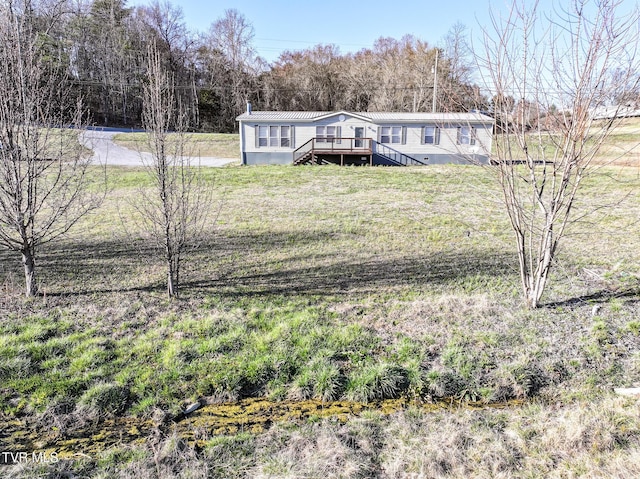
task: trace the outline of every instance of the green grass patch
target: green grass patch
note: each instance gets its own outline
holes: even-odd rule
[[[195,399],[230,400],[252,396],[329,401],[344,398],[368,400],[405,396],[427,399],[450,396],[486,400],[529,397],[551,391],[569,395],[586,385],[594,391],[640,381],[636,352],[639,348],[637,291],[640,256],[637,193],[640,182],[631,169],[608,169],[586,181],[576,214],[600,202],[618,204],[610,214],[598,214],[575,226],[564,240],[546,297],[547,307],[532,312],[522,308],[514,245],[497,189],[484,169],[451,165],[417,168],[266,167],[206,169],[207,180],[217,192],[216,221],[198,247],[189,251],[184,267],[182,300],[170,302],[164,298],[164,264],[135,229],[132,206],[137,190],[151,186],[141,169],[109,168],[109,193],[103,206],[63,239],[43,251],[38,264],[44,297],[29,302],[20,297],[20,260],[0,251],[0,283],[7,293],[0,301],[0,402],[4,413],[23,414],[47,410],[64,400],[97,416],[129,414],[148,415],[158,408],[175,414]],[[602,306],[595,320],[591,311],[595,303]]]
[[[185,153],[190,156],[203,157],[235,158],[239,159],[239,134],[211,133],[188,133],[186,137]],[[114,136],[113,140],[117,145],[134,150],[142,152],[151,152],[146,133],[119,133]],[[168,141],[170,145],[176,140],[176,134],[168,134]]]

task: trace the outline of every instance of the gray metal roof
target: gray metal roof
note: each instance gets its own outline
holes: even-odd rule
[[[640,117],[640,109],[636,108],[631,105],[621,106],[623,105],[612,105],[612,106],[596,108],[590,112],[593,119],[606,119],[617,118],[636,117]]]
[[[328,113],[326,112],[291,111],[253,111],[249,114],[245,113],[237,117],[236,120],[253,120],[257,121],[272,120],[279,121],[283,120],[287,121],[292,120],[313,120]]]
[[[431,113],[419,112],[415,113],[401,112],[355,112],[339,111],[335,112],[319,111],[312,112],[304,111],[253,111],[250,113],[244,113],[236,118],[237,121],[290,121],[294,122],[315,121],[322,118],[341,115],[359,117],[370,121],[374,123],[389,122],[419,122],[432,121],[436,122],[459,121],[470,121],[486,123],[494,123],[493,118],[479,113]]]

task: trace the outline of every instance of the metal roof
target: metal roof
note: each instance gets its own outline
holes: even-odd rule
[[[314,120],[328,112],[291,111],[252,111],[250,114],[245,112],[245,113],[237,117],[236,120],[254,120],[259,121],[270,120],[274,120],[278,121],[283,120],[289,121],[290,120]]]
[[[479,113],[432,113],[418,112],[414,113],[404,112],[356,112],[338,111],[334,112],[320,111],[253,111],[250,113],[244,113],[236,118],[237,121],[290,121],[295,122],[314,121],[328,117],[342,115],[356,117],[370,121],[374,123],[389,122],[418,122],[433,121],[437,122],[458,121],[472,121],[486,123],[493,123],[494,119],[486,115]]]
[[[633,107],[635,106],[629,105],[624,106],[622,105],[612,105],[612,106],[596,108],[590,112],[593,119],[608,119],[617,118],[636,117],[640,117],[640,109]]]

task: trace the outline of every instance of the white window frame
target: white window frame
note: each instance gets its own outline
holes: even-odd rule
[[[404,144],[405,140],[405,126],[381,126],[380,129],[380,143],[385,144]]]
[[[341,127],[333,125],[316,125],[316,141],[319,143],[325,142],[328,143],[340,143],[341,131]]]
[[[440,130],[438,126],[432,125],[427,125],[423,127],[422,140],[422,144],[429,144],[438,145],[440,138]],[[432,135],[426,134],[431,131],[432,129]],[[429,138],[432,141],[428,141]]]
[[[257,136],[256,147],[268,147],[269,141],[269,125],[257,125]]]
[[[256,125],[256,148],[292,148],[294,143],[293,140],[294,127],[291,125]]]
[[[270,125],[269,128],[269,147],[278,147],[280,142],[280,126]]]
[[[475,145],[476,141],[476,134],[474,126],[459,126],[457,132],[457,143],[460,145]]]
[[[280,145],[281,147],[290,148],[292,144],[291,139],[291,134],[293,127],[288,125],[284,125],[280,127]],[[285,133],[286,130],[286,135]]]

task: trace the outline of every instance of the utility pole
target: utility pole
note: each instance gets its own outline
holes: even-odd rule
[[[436,112],[436,108],[437,86],[437,77],[438,59],[439,49],[436,48],[436,50],[435,65],[433,70],[434,74],[433,98],[432,105],[432,112],[434,113]]]

